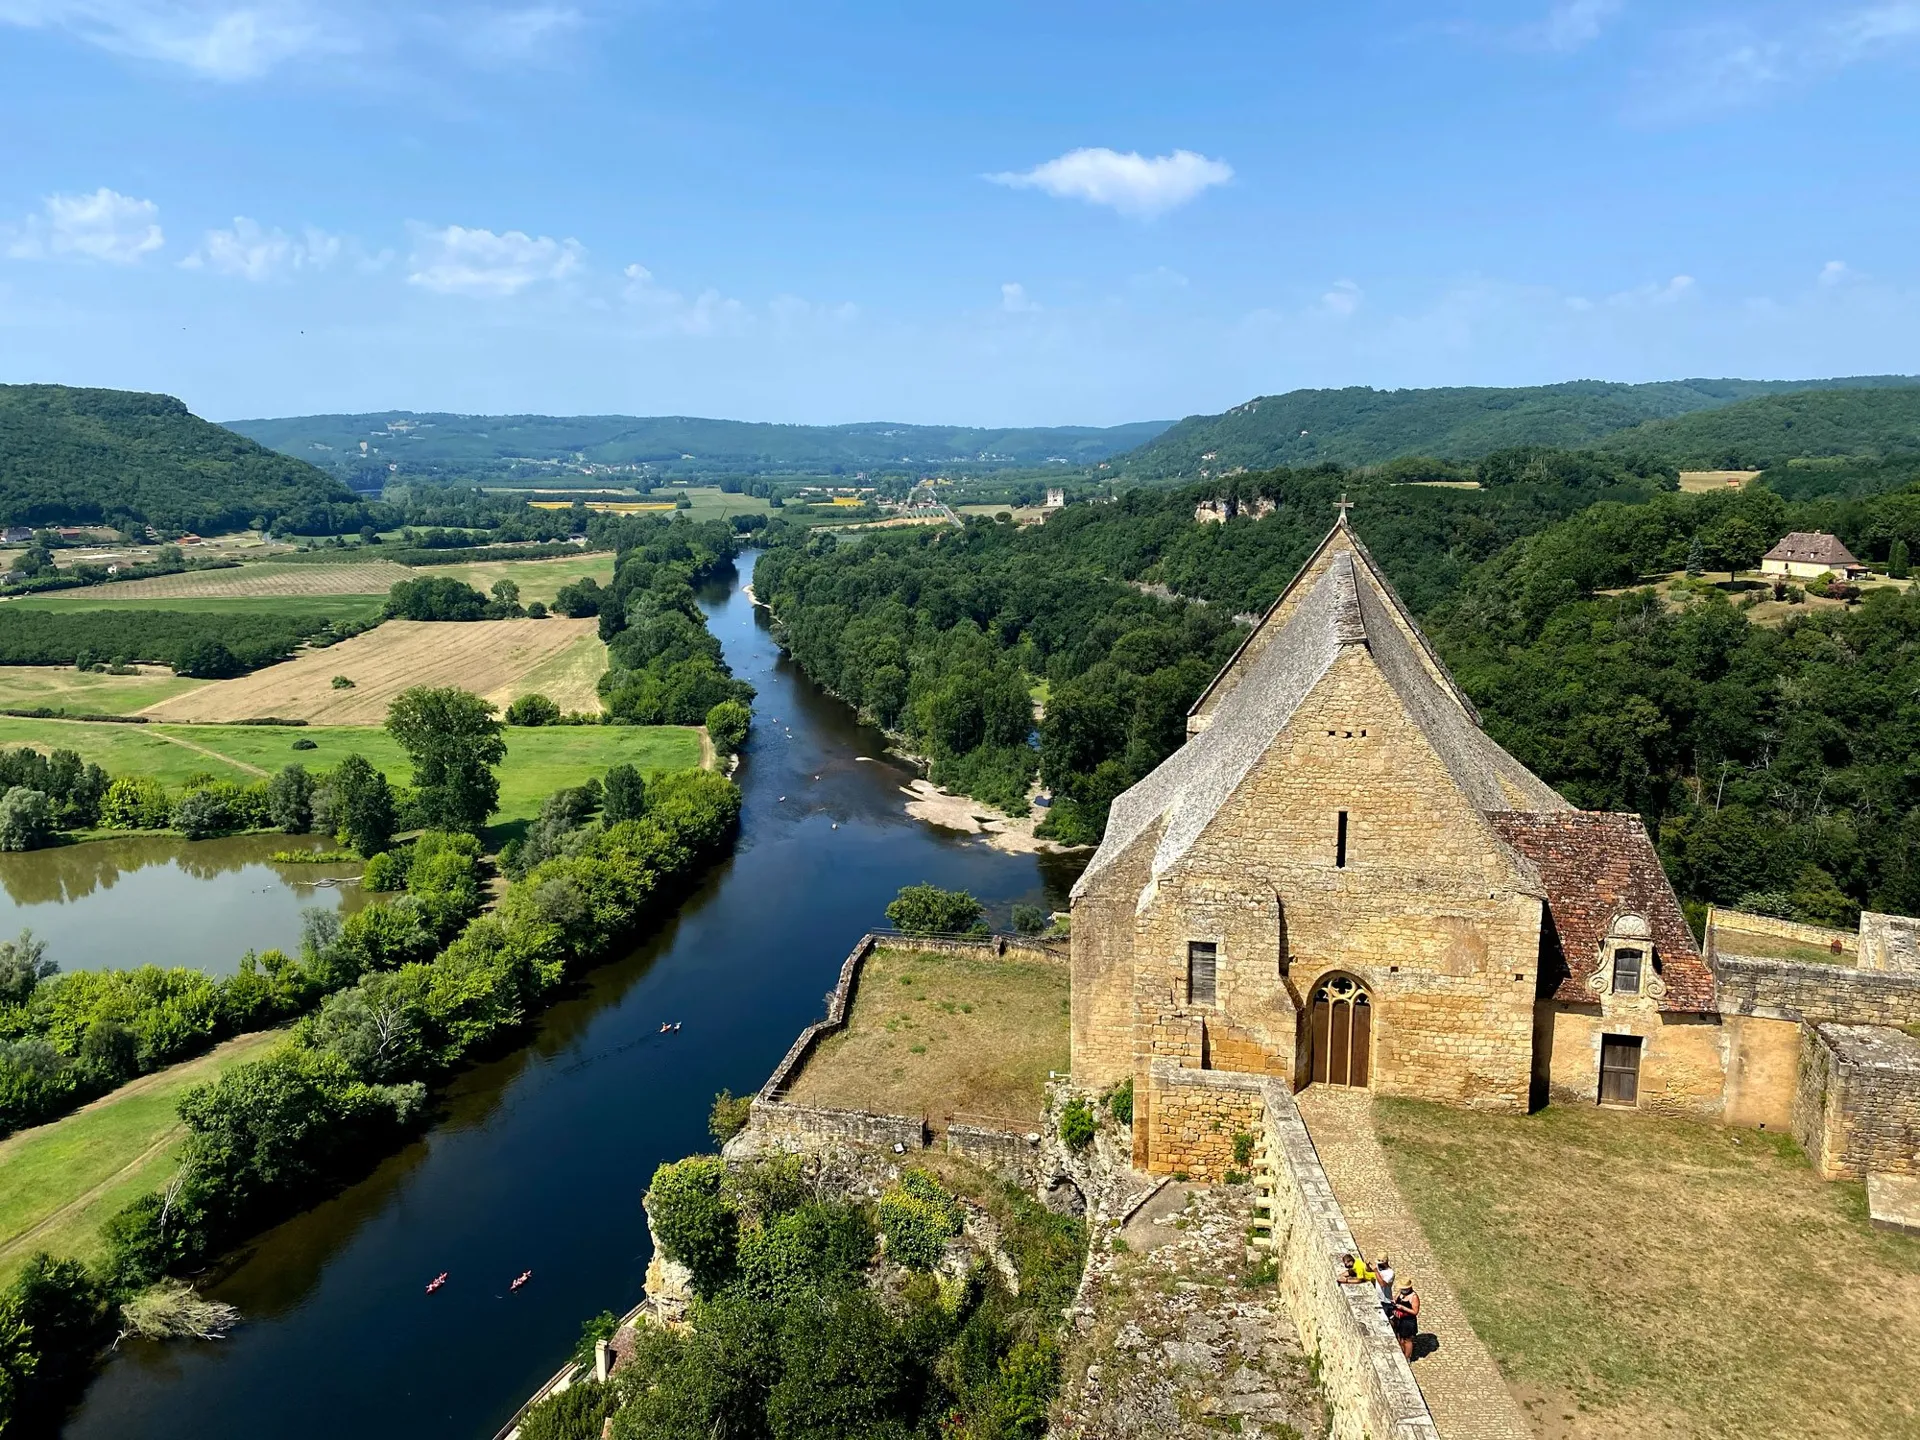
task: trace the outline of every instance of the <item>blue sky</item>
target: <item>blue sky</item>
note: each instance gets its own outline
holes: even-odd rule
[[[555,0],[528,6],[357,0],[0,0],[0,377],[166,390],[213,418],[384,408],[701,414],[801,422],[1107,423],[1220,410],[1251,396],[1303,386],[1534,383],[1576,377],[1795,376],[1920,370],[1920,0],[1700,4],[1687,0],[1518,0],[1514,3],[893,4]]]

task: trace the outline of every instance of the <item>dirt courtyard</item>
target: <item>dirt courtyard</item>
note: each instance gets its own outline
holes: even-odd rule
[[[863,967],[846,1028],[820,1043],[784,1097],[796,1103],[922,1116],[939,1132],[953,1114],[988,1116],[1033,1128],[1041,1120],[1048,1071],[1068,1068],[1068,965],[1021,958],[877,948]]]
[[[605,646],[598,640],[596,621],[557,618],[459,622],[387,621],[375,629],[325,649],[305,652],[246,676],[215,682],[149,706],[140,713],[157,720],[180,722],[226,722],[270,716],[328,724],[378,724],[384,721],[390,701],[403,690],[413,685],[456,686],[475,692],[504,709],[513,698],[532,692],[544,693],[565,711],[599,711],[594,685],[606,666]],[[335,675],[352,680],[352,687],[334,687]]]

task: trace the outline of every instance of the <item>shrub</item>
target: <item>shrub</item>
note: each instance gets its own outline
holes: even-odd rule
[[[725,700],[715,705],[706,713],[705,724],[711,741],[718,753],[725,755],[735,754],[748,735],[751,721],[751,712],[748,706],[736,700]]]
[[[513,726],[534,727],[556,724],[561,716],[560,707],[546,695],[531,692],[514,700],[507,709],[505,716],[506,723]]]
[[[925,1178],[916,1181],[911,1170],[903,1176],[901,1185],[882,1194],[877,1209],[879,1227],[885,1238],[887,1259],[911,1270],[930,1271],[939,1263],[947,1241],[959,1233],[962,1226],[960,1210],[953,1197],[922,1171],[918,1173]]]
[[[1254,1135],[1241,1130],[1232,1136],[1232,1152],[1236,1166],[1244,1167],[1250,1164],[1255,1144]]]
[[[291,748],[297,751],[310,751],[319,748],[316,741],[303,737],[292,742]]]
[[[367,860],[362,877],[363,888],[369,892],[389,893],[401,890],[406,887],[409,852],[398,848],[378,853]]]
[[[338,690],[355,688],[355,681],[343,674],[336,674],[331,681],[331,688]]]
[[[543,619],[548,617],[548,608],[544,602],[536,600],[529,603],[526,607],[526,618]]]
[[[1046,931],[1050,922],[1049,912],[1038,906],[1018,902],[1012,907],[1011,918],[1015,931],[1023,935],[1036,935]]]
[[[613,1386],[595,1383],[590,1378],[574,1383],[565,1390],[550,1396],[529,1410],[520,1420],[516,1430],[519,1440],[600,1440],[607,1417],[613,1414],[620,1396]]]
[[[667,1257],[688,1266],[697,1292],[703,1295],[713,1295],[733,1274],[738,1246],[738,1223],[735,1208],[724,1192],[725,1164],[717,1156],[696,1156],[657,1167],[645,1198],[653,1235]]]
[[[171,809],[165,789],[156,779],[144,776],[123,776],[114,780],[108,787],[101,804],[101,822],[110,828],[157,829],[167,826]]]
[[[865,1213],[853,1205],[808,1203],[743,1233],[737,1258],[741,1289],[762,1303],[787,1305],[809,1293],[831,1293],[854,1284],[871,1259],[875,1242],[872,1226]]]
[[[966,933],[975,928],[983,911],[982,903],[967,892],[943,890],[928,883],[903,887],[885,911],[888,920],[900,931],[915,934],[949,934]]]
[[[749,1122],[753,1098],[751,1094],[735,1097],[728,1089],[723,1089],[715,1097],[710,1110],[709,1131],[716,1143],[723,1144],[741,1132]]]
[[[1109,1110],[1116,1122],[1130,1126],[1133,1120],[1134,1106],[1134,1080],[1130,1077],[1113,1088],[1106,1098]]]
[[[646,783],[636,768],[626,763],[610,767],[603,782],[603,815],[608,825],[640,819],[646,811]]]
[[[200,839],[225,833],[234,828],[234,818],[223,794],[213,786],[191,790],[183,796],[175,807],[172,817],[172,826],[190,839]]]
[[[1071,1151],[1078,1153],[1086,1150],[1095,1137],[1096,1123],[1092,1108],[1084,1098],[1076,1097],[1067,1102],[1062,1112],[1059,1129],[1061,1139]]]
[[[53,831],[53,811],[47,795],[42,791],[14,785],[0,797],[0,851],[24,851],[42,847],[51,839]]]

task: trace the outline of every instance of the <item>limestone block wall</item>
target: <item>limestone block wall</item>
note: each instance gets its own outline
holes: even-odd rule
[[[1729,1038],[1719,1018],[1658,1011],[1652,1007],[1604,1016],[1599,1008],[1549,1000],[1539,1002],[1538,1063],[1551,1101],[1592,1105],[1598,1102],[1601,1044],[1605,1035],[1636,1035],[1643,1041],[1638,1107],[1659,1114],[1722,1118],[1725,1106]],[[1785,1096],[1791,1096],[1793,1071],[1784,1075]],[[1770,1101],[1784,1106],[1784,1098],[1775,1094]]]
[[[1920,974],[1865,970],[1848,965],[1792,962],[1715,953],[1710,962],[1715,973],[1718,1002],[1722,1015],[1753,1015],[1777,1019],[1902,1026],[1920,1021]]]
[[[1288,1088],[1282,1082],[1259,1080],[1267,1154],[1274,1168],[1272,1232],[1280,1293],[1308,1354],[1317,1359],[1320,1383],[1329,1404],[1331,1440],[1438,1440],[1438,1433],[1423,1397],[1370,1288],[1336,1283],[1340,1256],[1359,1251]]]
[[[1029,1141],[1025,1135],[989,1127],[967,1124],[956,1120],[949,1123],[945,1132],[945,1148],[998,1174],[1003,1178],[1030,1190],[1037,1182],[1040,1150],[1039,1141]]]
[[[1805,1027],[1801,1051],[1801,1079],[1793,1114],[1793,1132],[1822,1177],[1862,1177],[1867,1173],[1920,1174],[1920,1041],[1903,1031],[1877,1026],[1825,1024]]]
[[[1236,1133],[1257,1136],[1263,1123],[1264,1101],[1263,1078],[1255,1076],[1185,1068],[1165,1058],[1153,1060],[1150,1070],[1152,1140],[1148,1157],[1151,1174],[1185,1173],[1199,1183],[1220,1183],[1230,1168],[1245,1172],[1247,1166],[1236,1162],[1232,1146]],[[1138,1094],[1136,1090],[1136,1131],[1139,1127]]]
[[[1858,935],[1846,931],[1817,926],[1709,905],[1705,931],[1710,936],[1722,927],[1754,934],[1759,934],[1828,948],[1837,939],[1844,955],[1853,956],[1858,952]]]
[[[1147,882],[1151,855],[1159,833],[1157,825],[1141,836],[1089,890],[1072,901],[1070,1031],[1072,1073],[1088,1088],[1102,1089],[1134,1074],[1134,912],[1140,891]]]
[[[1920,918],[1865,912],[1861,916],[1858,940],[1858,962],[1861,968],[1920,975]]]
[[[806,1106],[756,1097],[752,1104],[748,1129],[743,1133],[753,1150],[803,1153],[825,1144],[845,1144],[867,1149],[890,1150],[897,1143],[909,1151],[925,1148],[928,1134],[922,1118],[829,1107]]]
[[[1797,1022],[1753,1016],[1724,1015],[1727,1060],[1724,1119],[1727,1124],[1790,1131],[1799,1071],[1801,1027]]]

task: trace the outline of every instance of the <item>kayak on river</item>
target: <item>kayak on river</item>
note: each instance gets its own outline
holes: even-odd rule
[[[427,1295],[436,1292],[445,1285],[449,1277],[449,1272],[442,1272],[425,1286]]]
[[[513,1280],[510,1287],[510,1291],[517,1291],[530,1281],[533,1272],[529,1269]]]

